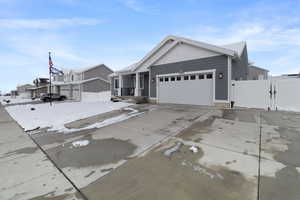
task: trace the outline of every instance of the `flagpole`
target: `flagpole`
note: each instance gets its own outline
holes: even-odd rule
[[[52,89],[51,74],[51,69],[52,65],[51,67],[49,62],[49,81],[50,89],[49,87],[50,99],[50,106],[52,106]],[[51,52],[49,52],[49,58],[51,58]]]

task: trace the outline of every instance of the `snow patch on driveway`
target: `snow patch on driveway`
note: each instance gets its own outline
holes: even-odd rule
[[[49,127],[55,130],[60,129],[67,123],[97,115],[127,107],[133,104],[118,102],[114,103],[109,101],[107,102],[75,102],[55,103],[51,106],[48,104],[22,105],[19,105],[6,107],[6,109],[9,113],[18,123],[21,126],[26,130],[32,130],[38,128],[42,128]],[[35,110],[31,110],[31,108],[35,108]]]
[[[73,142],[72,143],[73,147],[81,147],[86,146],[90,143],[89,142],[88,140],[81,140]]]
[[[74,129],[70,129],[65,127],[64,124],[62,124],[58,126],[56,126],[50,129],[50,131],[56,131],[65,133],[69,133],[86,130],[95,128],[99,128],[110,125],[115,123],[120,122],[135,116],[142,114],[142,112],[139,113],[138,110],[136,110],[132,108],[125,108],[122,110],[131,110],[131,112],[127,114],[122,114],[118,116],[110,118],[98,123],[95,123],[83,128]]]

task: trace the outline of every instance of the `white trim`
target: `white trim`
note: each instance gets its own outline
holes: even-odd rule
[[[231,103],[227,100],[214,100],[214,103]]]
[[[208,70],[192,71],[180,73],[175,73],[165,74],[155,75],[158,77],[172,76],[176,76],[183,75],[181,76],[185,75],[194,74],[199,74],[212,73],[216,71],[216,69],[210,69],[212,70]]]
[[[186,38],[174,36],[170,35],[171,36],[168,36],[163,40],[153,49],[140,61],[138,62],[133,70],[133,71],[137,71],[141,66],[141,65],[158,51],[159,51],[164,44],[169,41],[173,40],[175,42],[168,48],[167,48],[163,54],[151,62],[149,65],[150,66],[158,60],[164,55],[171,49],[179,43],[184,43],[188,44],[211,51],[218,53],[219,53],[234,57],[236,54],[236,52],[230,49],[202,42],[193,40]]]
[[[156,58],[156,59],[149,63],[147,69],[161,58],[165,55],[172,49],[177,45],[179,44],[179,41],[177,41],[173,43],[169,48],[165,49],[163,53]],[[141,65],[137,66],[140,67],[140,66]]]
[[[156,96],[158,104],[159,102],[159,95],[158,97],[159,91],[158,93],[159,88],[158,85],[160,76],[161,77],[178,76],[190,75],[191,74],[200,74],[213,73],[213,103],[220,101],[215,99],[215,91],[216,73],[216,69],[210,69],[212,70],[208,70],[192,71],[180,73],[174,73],[166,74],[156,75]]]

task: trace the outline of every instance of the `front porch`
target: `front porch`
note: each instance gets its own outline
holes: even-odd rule
[[[149,95],[149,72],[139,72],[137,73],[125,74],[121,74],[118,76],[113,77],[113,85],[112,83],[113,91],[113,95],[116,96],[129,96],[127,97],[134,96],[141,96],[148,97]]]

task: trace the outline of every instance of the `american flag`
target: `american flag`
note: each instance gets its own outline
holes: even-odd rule
[[[51,57],[51,52],[49,52],[49,72],[51,73],[53,65],[53,63]]]

